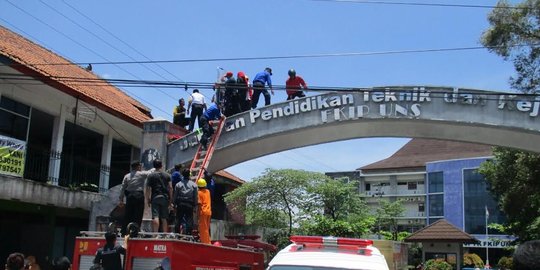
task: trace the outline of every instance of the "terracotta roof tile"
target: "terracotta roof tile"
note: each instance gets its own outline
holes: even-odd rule
[[[230,173],[224,170],[219,170],[221,171],[217,171],[215,174],[220,176],[231,180],[238,183],[243,184],[245,183],[245,181]]]
[[[476,238],[470,235],[446,221],[445,219],[441,219],[427,226],[407,237],[404,241],[407,242],[451,242],[470,243],[474,243],[479,241]]]
[[[151,119],[150,110],[142,104],[129,96],[119,89],[103,81],[103,85],[96,86],[96,83],[89,83],[93,85],[85,85],[80,82],[69,82],[66,77],[81,79],[94,80],[101,79],[93,73],[73,64],[72,62],[17,34],[0,25],[0,54],[10,59],[15,62],[12,67],[27,75],[31,75],[44,82],[64,92],[73,96],[77,96],[82,100],[125,120],[135,125],[142,126],[141,122]],[[56,65],[34,65],[37,64],[51,64],[52,62]]]
[[[423,168],[427,162],[464,158],[481,157],[492,156],[491,146],[479,144],[440,140],[432,139],[414,138],[388,158],[359,168],[361,171],[379,170],[403,168]]]

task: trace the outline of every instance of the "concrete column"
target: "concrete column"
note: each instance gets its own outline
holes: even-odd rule
[[[99,190],[101,194],[109,189],[109,183],[110,169],[112,149],[113,137],[109,129],[108,134],[104,135],[103,140],[102,149],[101,164],[100,171]]]
[[[53,131],[51,144],[48,175],[48,180],[54,185],[58,185],[59,176],[60,172],[61,159],[61,155],[63,147],[63,139],[65,127],[66,115],[67,106],[61,104],[60,109],[60,114],[54,118],[53,125]]]
[[[141,161],[143,164],[143,170],[150,170],[153,166],[153,160],[158,159],[162,160],[164,168],[165,169],[171,168],[173,166],[167,162],[167,148],[168,140],[167,136],[172,132],[174,124],[173,124],[165,120],[156,119],[158,120],[151,120],[143,123],[143,133],[141,149]]]
[[[143,127],[141,151],[141,161],[143,165],[143,170],[148,170],[153,168],[153,162],[156,158],[162,160],[164,169],[170,168],[171,166],[167,161],[168,154],[167,149],[168,140],[167,135],[172,132],[174,124],[171,123],[165,120],[155,119],[143,123]],[[140,228],[151,232],[151,212],[149,207],[146,204],[143,216],[143,223]]]

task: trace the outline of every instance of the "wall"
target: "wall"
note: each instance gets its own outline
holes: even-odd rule
[[[426,170],[428,173],[433,172],[443,172],[444,198],[444,215],[446,220],[460,229],[464,230],[464,214],[463,189],[463,169],[478,168],[482,162],[483,162],[488,158],[470,158],[472,159],[452,160],[426,163]]]

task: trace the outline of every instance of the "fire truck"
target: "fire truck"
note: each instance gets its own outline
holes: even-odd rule
[[[139,237],[126,240],[119,239],[117,243],[126,246],[126,254],[123,260],[124,270],[151,270],[155,269],[172,270],[265,270],[265,256],[264,251],[273,251],[276,247],[255,240],[256,236],[233,236],[228,239],[214,241],[214,246],[197,242],[190,236],[168,233],[140,233]],[[104,232],[81,232],[82,236],[76,237],[72,268],[72,270],[89,270],[93,265],[93,261],[97,250],[105,245]]]

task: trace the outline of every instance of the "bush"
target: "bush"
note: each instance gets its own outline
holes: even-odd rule
[[[502,270],[508,270],[512,269],[513,265],[513,259],[510,257],[501,257],[498,262],[498,267]]]
[[[442,259],[431,259],[426,262],[424,266],[424,270],[452,270],[453,268],[451,265]]]
[[[476,254],[472,253],[465,253],[463,257],[463,264],[466,266],[481,268],[484,268],[484,263],[482,259]]]

